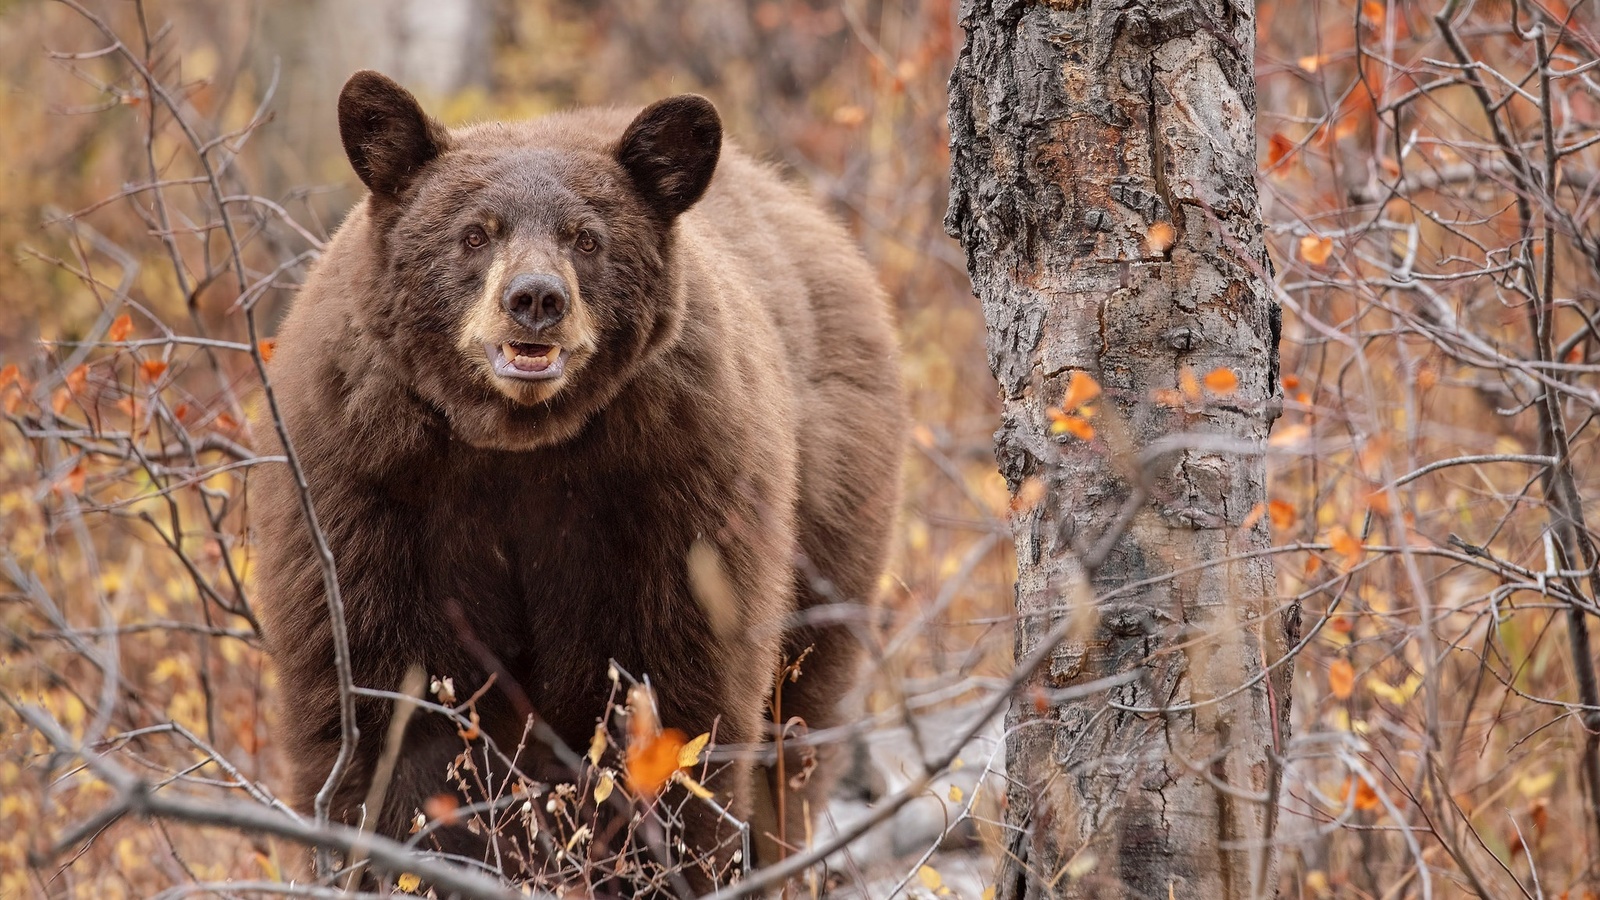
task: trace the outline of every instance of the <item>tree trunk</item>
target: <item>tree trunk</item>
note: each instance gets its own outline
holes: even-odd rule
[[[989,361],[1004,400],[996,457],[1016,500],[1012,526],[1018,563],[1016,657],[1022,661],[1063,621],[1069,632],[1028,680],[1008,719],[1009,853],[999,876],[999,897],[1097,896],[1220,898],[1271,896],[1277,887],[1272,843],[1281,759],[1288,733],[1289,660],[1267,672],[1297,637],[1298,611],[1277,611],[1267,529],[1264,455],[1268,432],[1281,404],[1277,388],[1278,310],[1269,293],[1255,181],[1253,2],[1123,0],[963,0],[965,42],[951,80],[952,192],[947,228],[962,241],[987,324]],[[1052,690],[1136,669],[1138,680],[1083,701],[1056,701]],[[1059,410],[1076,372],[1075,406],[1091,384],[1104,390],[1091,409]]]

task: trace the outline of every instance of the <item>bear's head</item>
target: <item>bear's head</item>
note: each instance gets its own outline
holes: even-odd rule
[[[716,109],[702,96],[684,95],[654,103],[628,122],[603,113],[565,114],[529,123],[491,123],[450,131],[426,115],[410,92],[381,74],[364,70],[348,79],[337,104],[341,137],[352,167],[369,190],[363,257],[375,261],[362,277],[359,326],[381,376],[404,381],[417,399],[445,417],[454,436],[476,446],[519,451],[567,441],[679,335],[687,306],[674,224],[705,192],[718,163],[723,133]]]

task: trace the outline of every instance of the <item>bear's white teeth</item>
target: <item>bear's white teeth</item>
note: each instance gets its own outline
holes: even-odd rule
[[[517,369],[524,371],[543,371],[554,363],[560,351],[559,345],[530,345],[507,342],[501,346],[500,351],[507,363]]]

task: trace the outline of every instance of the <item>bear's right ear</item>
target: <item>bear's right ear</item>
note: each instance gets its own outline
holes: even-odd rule
[[[338,103],[338,117],[342,142],[353,169],[375,197],[394,199],[404,192],[422,168],[446,149],[448,141],[445,129],[426,115],[413,95],[387,76],[371,70],[362,70],[351,76],[342,89]]]
[[[700,95],[685,94],[658,101],[641,111],[626,130],[617,147],[616,157],[655,212],[669,223],[701,198],[714,174],[723,141],[720,118],[711,102]]]

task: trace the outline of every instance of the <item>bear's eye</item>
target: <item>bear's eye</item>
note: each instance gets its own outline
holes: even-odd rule
[[[575,242],[575,246],[579,251],[587,254],[595,251],[598,247],[598,243],[592,234],[587,230],[580,230],[577,235]]]
[[[479,249],[488,243],[488,236],[484,229],[478,226],[472,226],[467,230],[462,239],[464,246],[470,249]]]

